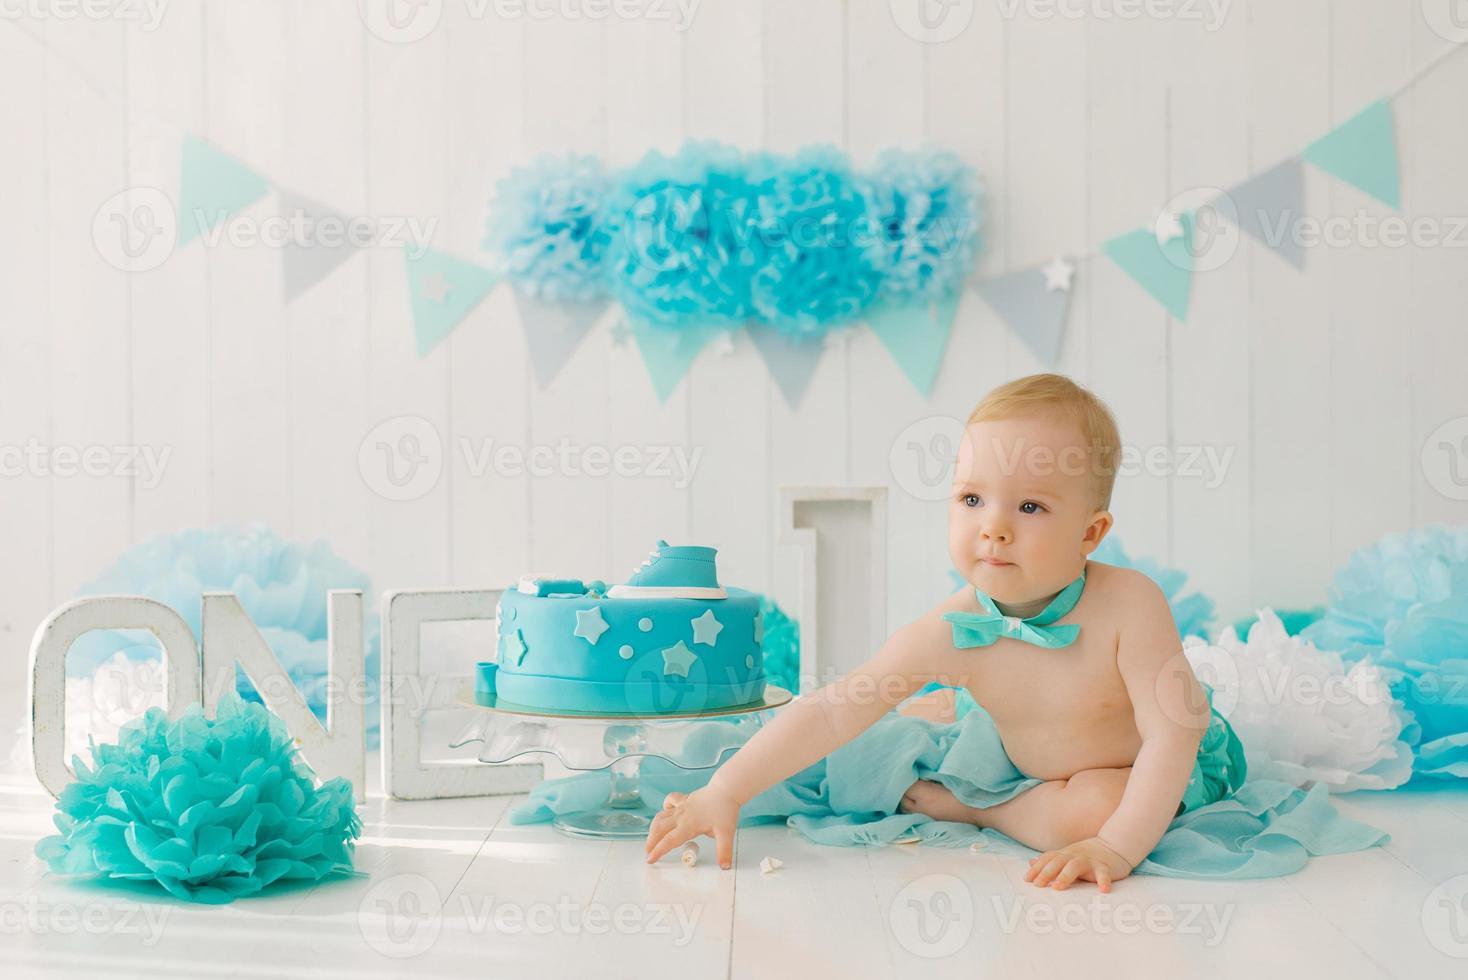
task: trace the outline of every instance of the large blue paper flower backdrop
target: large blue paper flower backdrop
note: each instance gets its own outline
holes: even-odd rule
[[[612,297],[642,321],[663,328],[739,327],[747,323],[765,324],[791,336],[807,337],[855,320],[878,302],[924,303],[952,292],[969,274],[980,247],[982,193],[977,173],[947,151],[885,151],[869,170],[859,171],[834,147],[817,146],[788,155],[743,151],[714,142],[691,142],[672,155],[653,152],[631,167],[609,172],[591,156],[542,157],[499,182],[484,243],[494,270],[532,297],[556,301]]]
[[[98,576],[79,590],[83,595],[112,594],[143,595],[169,605],[189,624],[197,640],[201,633],[201,596],[206,591],[219,590],[233,592],[315,714],[324,722],[330,685],[327,673],[327,592],[332,589],[359,589],[368,595],[365,604],[365,672],[372,703],[368,704],[367,727],[375,735],[379,632],[369,578],[336,554],[326,542],[299,543],[286,540],[261,522],[246,526],[191,529],[153,537],[129,548]],[[81,636],[66,656],[67,672],[70,677],[90,677],[120,652],[133,661],[157,658],[157,644],[127,631],[103,630]],[[248,700],[260,697],[242,672],[238,674],[238,692]]]

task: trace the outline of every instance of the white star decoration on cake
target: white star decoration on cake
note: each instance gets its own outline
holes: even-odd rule
[[[678,674],[686,679],[689,674],[689,668],[697,658],[695,654],[680,640],[673,646],[662,650],[664,661],[664,675]]]
[[[1007,631],[1013,632],[1019,630],[1020,621],[1017,617],[1009,616],[1004,616],[1003,620]]]
[[[573,635],[587,639],[591,644],[595,645],[601,636],[609,627],[603,619],[600,607],[593,607],[589,609],[576,611],[577,624]]]
[[[718,622],[711,609],[706,609],[703,614],[691,621],[695,644],[701,643],[711,646],[716,644],[718,633],[723,629],[723,625]]]
[[[1158,245],[1165,245],[1172,240],[1183,237],[1184,230],[1177,214],[1167,211],[1162,211],[1158,215],[1154,224],[1154,231]]]
[[[1047,292],[1060,290],[1068,292],[1071,288],[1071,282],[1075,267],[1063,257],[1058,256],[1041,269],[1045,278]]]
[[[506,643],[506,658],[513,666],[519,666],[522,662],[527,649],[519,630],[517,630],[505,637]]]

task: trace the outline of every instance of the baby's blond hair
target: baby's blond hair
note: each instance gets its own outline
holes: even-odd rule
[[[1067,377],[1052,373],[1040,373],[1019,378],[1001,385],[988,392],[969,415],[968,423],[1027,418],[1074,424],[1087,451],[1087,464],[1094,481],[1094,495],[1098,509],[1109,509],[1121,448],[1118,426],[1111,411],[1099,397]]]

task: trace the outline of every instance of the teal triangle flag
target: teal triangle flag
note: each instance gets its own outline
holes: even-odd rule
[[[867,313],[866,321],[912,384],[924,396],[930,394],[936,379],[962,293],[961,289],[955,289],[932,302],[903,304],[880,304]]]
[[[424,355],[452,331],[464,317],[468,315],[499,282],[497,275],[482,267],[432,250],[426,250],[416,258],[410,252],[404,252],[414,330],[419,354]]]
[[[1380,99],[1324,136],[1309,145],[1302,154],[1305,160],[1395,208],[1400,208],[1398,163],[1392,111],[1389,102]]]
[[[656,326],[630,314],[627,319],[638,348],[660,403],[665,402],[708,341],[724,328],[697,325],[674,327]]]
[[[243,164],[194,136],[184,136],[181,153],[180,202],[178,244],[182,246],[224,218],[265,195],[269,188],[268,182]]]
[[[1192,244],[1193,215],[1189,213],[1178,217],[1183,233],[1164,244],[1159,244],[1155,230],[1139,229],[1110,239],[1102,245],[1103,252],[1155,299],[1175,318],[1181,321],[1185,319],[1189,301],[1193,265]]]

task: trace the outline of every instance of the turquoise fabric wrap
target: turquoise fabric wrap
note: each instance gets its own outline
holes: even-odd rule
[[[974,704],[957,721],[945,724],[892,712],[826,758],[759,794],[741,809],[740,827],[782,821],[818,844],[841,846],[885,844],[912,834],[935,846],[959,847],[986,840],[996,853],[1031,855],[1037,852],[996,831],[897,811],[903,793],[917,778],[940,782],[967,804],[982,808],[1002,803],[1042,782],[1021,773],[1010,760],[988,713]],[[1303,868],[1309,857],[1360,850],[1389,840],[1387,833],[1338,814],[1322,784],[1306,791],[1272,779],[1244,782],[1232,794],[1193,808],[1176,817],[1152,853],[1135,869],[1136,873],[1199,878],[1253,878],[1286,875]],[[556,815],[599,808],[607,798],[610,775],[605,770],[544,782],[511,815],[515,824],[549,821]],[[655,758],[643,763],[641,790],[645,804],[657,810],[668,792],[691,792],[706,784],[713,770],[685,771]],[[1231,730],[1226,732],[1222,754],[1203,743],[1199,767],[1212,772],[1218,759],[1229,759]]]

